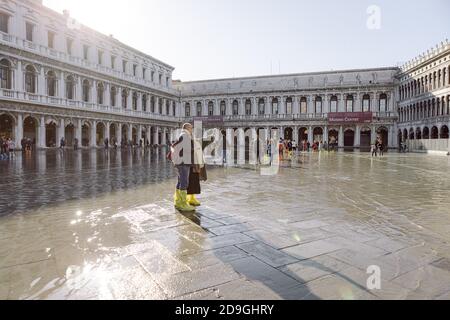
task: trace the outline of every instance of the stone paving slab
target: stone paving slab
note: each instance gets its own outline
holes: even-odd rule
[[[277,268],[278,267],[293,263],[298,261],[298,260],[289,255],[284,253],[269,246],[259,241],[235,245],[239,248],[251,255],[273,267]]]
[[[311,258],[322,255],[328,253],[336,251],[343,248],[342,244],[334,243],[331,238],[328,240],[319,240],[287,248],[282,250],[284,252],[291,255],[299,260],[303,260]]]

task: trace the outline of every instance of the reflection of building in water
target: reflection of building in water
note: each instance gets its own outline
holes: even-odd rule
[[[395,67],[225,79],[188,82],[172,81],[173,67],[86,27],[68,22],[72,20],[67,12],[61,15],[43,6],[41,1],[19,1],[0,4],[0,135],[13,137],[18,147],[23,136],[35,140],[39,148],[59,146],[60,139],[64,137],[69,148],[77,138],[80,146],[89,147],[102,146],[104,139],[136,143],[141,139],[154,144],[167,144],[173,129],[179,127],[182,122],[201,117],[221,128],[223,139],[239,154],[247,149],[233,146],[249,143],[248,135],[257,136],[262,129],[267,135],[272,128],[278,130],[281,137],[302,142],[328,142],[340,148],[368,148],[378,135],[389,148],[397,148],[401,140],[409,143],[411,149],[420,149],[448,151],[450,67],[450,45],[446,42],[400,68]]]

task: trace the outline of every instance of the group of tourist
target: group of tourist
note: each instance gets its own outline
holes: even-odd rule
[[[385,147],[381,138],[379,136],[371,146],[371,153],[372,157],[377,157],[378,155],[383,156],[384,154],[384,149]]]
[[[13,140],[10,138],[8,138],[3,136],[1,137],[0,138],[0,160],[5,160],[10,159],[14,157],[15,144]]]

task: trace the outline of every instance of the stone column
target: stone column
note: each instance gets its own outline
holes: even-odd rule
[[[23,92],[24,90],[24,74],[22,68],[22,62],[19,60],[18,59],[17,66],[17,67],[15,71],[15,87],[17,91]],[[17,144],[16,145],[17,147]]]
[[[282,126],[280,126],[279,130],[279,134],[280,138],[284,139],[285,138],[284,133],[284,127]]]
[[[361,129],[360,125],[356,125],[356,127],[354,139],[354,146],[355,148],[359,148],[360,146],[360,137]]]
[[[238,164],[241,165],[245,164],[245,136],[244,129],[242,128],[238,128],[237,132],[238,138]]]
[[[338,112],[344,112],[346,111],[345,106],[344,94],[341,93],[341,94],[336,95],[339,97],[338,104]]]
[[[373,94],[371,103],[370,108],[371,112],[374,112],[375,113],[379,111],[377,101],[377,94],[375,91]]]
[[[59,124],[57,128],[56,146],[59,147],[60,145],[61,137],[62,139],[65,135],[65,121],[64,119],[60,119]]]
[[[57,96],[61,98],[66,98],[65,95],[65,76],[64,72],[61,72],[60,75],[58,82],[58,94]]]
[[[80,148],[82,145],[82,121],[81,119],[77,119],[76,121],[75,119],[75,125],[74,123],[75,131],[75,138],[78,139],[78,144]]]
[[[376,127],[374,124],[371,129],[371,144],[375,142],[377,136],[376,133]]]
[[[46,146],[46,131],[45,122],[45,118],[43,115],[40,120],[40,123],[38,129],[37,147],[40,148],[45,148]]]
[[[265,97],[265,113],[266,115],[270,115],[272,113],[271,106],[271,100],[270,96],[266,96],[268,97]]]
[[[23,116],[20,112],[18,115],[17,113],[17,120],[15,123],[15,144],[17,149],[21,149],[21,141],[23,138]]]
[[[41,66],[41,69],[37,78],[38,85],[37,86],[37,93],[41,95],[47,95],[46,92],[46,82],[45,71],[43,66]]]
[[[92,119],[92,124],[90,130],[91,128],[90,141],[89,146],[93,148],[97,147],[97,138],[96,131],[97,121],[93,120]]]
[[[151,137],[151,126],[147,126],[146,129],[146,137],[145,141],[146,139],[145,144],[148,140],[149,144],[152,144]]]
[[[116,87],[117,91],[116,89],[116,107],[122,109],[123,105],[122,107],[122,89]]]
[[[313,95],[309,95],[308,97],[307,104],[307,113],[310,114],[314,114],[315,112],[314,103],[314,99]]]
[[[329,141],[328,130],[328,126],[325,126],[323,129],[323,140],[324,144],[326,141],[327,145]]]
[[[227,165],[231,165],[234,164],[234,130],[231,128],[227,128],[226,131],[226,161]]]
[[[129,90],[128,92],[127,101],[127,108],[125,109],[129,110],[132,110],[133,108],[132,102],[133,98],[133,91]]]
[[[292,129],[294,130],[293,133],[293,140],[297,142],[297,144],[299,143],[298,139],[300,138],[298,136],[299,128],[300,127],[296,126]]]
[[[91,92],[92,92],[91,98],[91,102],[95,104],[97,104],[97,94],[98,96],[97,87],[97,81],[93,81],[92,84]]]
[[[286,114],[286,97],[282,96],[280,96],[278,100],[279,102],[279,114],[283,115]]]
[[[259,142],[257,139],[258,137],[256,128],[252,128],[250,129],[249,144],[249,164],[254,165],[256,165],[258,157],[257,152],[257,146]]]
[[[326,93],[324,96],[322,107],[322,113],[327,114],[330,112],[330,106],[328,98],[328,96]]]
[[[137,98],[137,111],[141,111],[143,110],[142,99],[142,94],[138,93]]]
[[[128,126],[127,139],[129,141],[127,142],[132,141],[132,132],[133,126],[134,125],[130,124]]]
[[[354,102],[355,103],[353,111],[356,112],[361,112],[362,110],[361,104],[361,100],[360,93],[358,92],[355,94],[356,98]]]
[[[81,77],[79,76],[77,76],[75,88],[75,95],[76,99],[74,99],[78,102],[82,101],[82,90]]]
[[[257,115],[258,113],[258,108],[257,101],[256,97],[252,97],[251,100],[252,105],[251,108],[251,115]]]
[[[158,134],[160,129],[160,128],[156,126],[155,128],[154,126],[155,131],[154,129],[154,136],[153,143],[155,144],[159,144]]]
[[[162,134],[161,141],[162,139],[161,143],[164,147],[167,143],[166,134],[167,133],[167,129],[165,128],[163,128],[162,131],[161,136]]]
[[[298,96],[294,96],[293,99],[293,114],[296,115],[300,114],[300,113],[299,97]],[[298,136],[298,131],[297,134]],[[297,139],[296,141],[298,142]]]
[[[110,147],[111,145],[110,130],[111,123],[110,122],[106,122],[105,125],[106,126],[105,131],[105,137],[103,138],[107,138],[109,142]]]
[[[308,142],[312,145],[314,141],[312,140],[314,139],[313,132],[313,128],[314,127],[310,126],[308,128]]]
[[[344,131],[343,126],[340,126],[339,128],[338,145],[339,148],[343,148],[344,146]]]

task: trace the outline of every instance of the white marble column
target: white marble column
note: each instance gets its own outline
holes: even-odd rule
[[[17,120],[15,123],[15,144],[17,149],[21,149],[21,141],[23,138],[23,116],[20,112],[18,115],[17,113]]]
[[[326,126],[322,129],[324,130],[323,133],[323,140],[324,144],[326,142],[328,145],[329,139],[328,130],[328,126]]]
[[[166,134],[167,133],[167,129],[165,128],[163,128],[161,134],[162,135],[161,139],[162,140],[161,143],[164,147],[167,143]]]
[[[313,138],[314,140],[313,132],[313,128],[314,127],[310,126],[308,128],[308,142],[312,145],[314,143]]]
[[[15,70],[15,86],[14,86],[16,90],[21,92],[24,91],[24,74],[22,68],[22,63],[19,59],[17,62],[17,67]]]
[[[120,122],[116,127],[116,138],[117,144],[120,148],[122,141],[122,125]]]
[[[343,126],[340,126],[339,128],[338,145],[339,148],[343,148],[344,146],[344,131]]]
[[[299,127],[297,126],[296,125],[293,129],[293,139],[296,143],[297,142],[298,145],[299,141],[299,139],[298,141],[299,137],[298,135],[299,131]]]
[[[128,126],[127,139],[128,141],[126,142],[132,141],[132,131],[133,127],[132,124],[129,124]]]
[[[283,115],[286,114],[286,97],[282,96],[280,96],[278,100],[279,102],[279,114]]]
[[[138,93],[137,98],[137,111],[142,111],[143,109],[142,98],[142,94]]]
[[[294,96],[293,99],[293,114],[295,115],[300,114],[300,113],[299,97],[298,96]],[[296,141],[298,142],[297,139]]]
[[[226,161],[227,165],[231,165],[234,164],[234,130],[231,128],[227,128],[226,131]]]
[[[359,148],[360,146],[360,139],[361,129],[360,125],[356,125],[354,140],[354,146],[355,148]]]
[[[132,102],[133,98],[133,91],[129,90],[128,92],[127,101],[127,108],[125,109],[129,110],[132,110],[133,108]]]
[[[258,113],[258,105],[257,101],[258,102],[256,97],[252,97],[251,100],[251,105],[252,103],[251,110],[251,115],[257,115]]]
[[[91,131],[90,135],[90,139],[89,146],[93,148],[97,147],[97,136],[96,132],[97,122],[94,120],[91,121],[91,126],[90,131]]]
[[[154,126],[154,133],[153,144],[159,144],[158,134],[160,129],[160,128],[156,126],[155,128]]]
[[[111,145],[112,140],[111,142],[110,131],[111,124],[110,122],[106,122],[105,135],[104,139],[105,138],[107,138],[109,142],[109,145]]]
[[[78,141],[78,146],[81,147],[82,145],[82,121],[81,119],[77,119],[74,124],[75,130],[75,137]]]
[[[41,68],[38,76],[37,77],[37,83],[38,81],[37,90],[36,94],[37,93],[41,95],[47,95],[46,92],[46,80],[44,67],[41,66]]]
[[[146,139],[145,143],[145,145],[148,140],[149,144],[152,144],[151,137],[151,126],[147,126],[146,129],[146,136],[145,141]]]
[[[43,115],[40,119],[38,130],[37,147],[40,148],[45,148],[46,146],[46,131],[45,122],[45,118]]]
[[[245,164],[245,136],[244,129],[242,128],[238,128],[237,132],[238,138],[238,164],[241,165]]]
[[[272,111],[271,108],[271,98],[272,97],[268,96],[266,97],[265,98],[265,113],[266,115],[270,115]]]
[[[60,119],[59,124],[57,127],[57,129],[56,146],[59,147],[60,145],[61,137],[62,139],[65,135],[65,121],[64,119]]]

